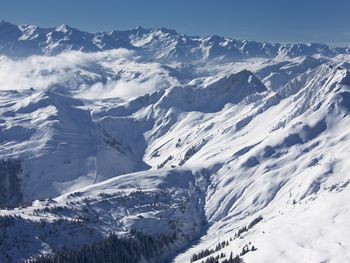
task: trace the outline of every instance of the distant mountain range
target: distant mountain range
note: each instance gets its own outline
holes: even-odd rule
[[[329,57],[335,56],[339,54],[350,54],[350,47],[333,47],[323,44],[283,44],[240,40],[214,35],[207,37],[189,36],[179,33],[174,30],[164,28],[150,29],[139,27],[130,30],[92,33],[81,31],[66,25],[62,25],[52,28],[43,28],[33,25],[15,25],[5,21],[0,21],[0,53],[12,57],[25,57],[33,55],[55,55],[66,51],[75,50],[86,52],[92,52],[122,48],[139,51],[151,59],[163,59],[181,61],[186,62],[195,60],[202,61],[215,60],[226,61],[258,57],[272,58],[278,56],[287,56],[291,57],[304,56],[309,56],[317,54]]]

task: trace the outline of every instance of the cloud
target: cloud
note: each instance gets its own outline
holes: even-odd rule
[[[156,89],[161,89],[167,87],[167,86],[162,78],[155,77],[143,82],[140,82],[136,80],[125,81],[125,80],[112,81],[105,84],[99,82],[87,88],[87,89],[80,93],[79,97],[88,99],[92,99],[97,97],[102,99],[109,98],[118,97],[127,98],[136,97],[153,91]]]
[[[85,53],[77,51],[73,51],[53,56],[34,56],[20,60],[15,60],[5,57],[0,57],[0,90],[17,90],[33,88],[36,90],[57,89],[61,92],[67,93],[79,98],[92,99],[96,98],[127,97],[136,97],[153,91],[159,89],[164,89],[170,86],[179,84],[175,78],[170,76],[167,70],[162,67],[159,63],[146,62],[144,63],[137,57],[135,52],[124,49],[111,50],[93,53]]]
[[[32,87],[39,90],[47,89],[55,85],[62,84],[66,82],[74,80],[79,69],[96,65],[101,61],[121,61],[129,59],[133,54],[133,52],[123,49],[114,50],[92,53],[85,53],[78,51],[74,51],[60,54],[56,56],[32,56],[28,58],[19,60],[15,60],[5,57],[0,57],[0,90],[18,90],[32,88]]]

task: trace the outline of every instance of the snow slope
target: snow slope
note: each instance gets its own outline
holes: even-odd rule
[[[220,261],[249,247],[242,256],[245,262],[345,262],[349,260],[350,240],[347,235],[350,207],[346,201],[349,197],[349,136],[350,86],[349,57],[345,48],[341,50],[321,45],[284,45],[242,41],[213,36],[207,38],[189,37],[167,29],[137,29],[93,34],[62,26],[52,29],[42,29],[31,26],[14,26],[2,21],[0,32],[4,32],[2,52],[7,48],[22,56],[16,49],[18,40],[37,44],[46,37],[50,37],[50,46],[41,46],[38,55],[17,59],[3,56],[0,61],[0,138],[1,175],[0,189],[7,194],[0,196],[1,205],[18,207],[4,207],[0,212],[1,239],[0,248],[0,261],[16,261],[40,254],[46,254],[66,245],[73,248],[105,238],[112,233],[127,237],[135,229],[154,236],[163,234],[172,240],[152,262],[189,262],[194,254],[206,249],[215,249],[197,262],[224,253]],[[117,49],[112,39],[123,39],[122,49]],[[226,245],[215,251],[218,243],[224,241]]]

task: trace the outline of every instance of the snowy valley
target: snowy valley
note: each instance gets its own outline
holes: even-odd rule
[[[333,48],[323,44],[287,44],[265,43],[214,36],[206,37],[188,36],[166,28],[154,29],[137,28],[124,31],[89,33],[63,25],[53,28],[42,28],[31,25],[14,25],[2,20],[0,29],[0,262],[55,262],[80,258],[76,262],[221,262],[346,262],[350,260],[350,237],[347,233],[350,227],[350,161],[350,48]]]

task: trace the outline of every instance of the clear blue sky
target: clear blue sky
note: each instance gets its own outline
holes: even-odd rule
[[[140,25],[144,27],[166,27],[176,29],[177,31],[193,35],[206,35],[215,34],[243,39],[289,42],[315,42],[338,43],[350,43],[350,0],[215,0],[95,0],[0,0],[0,20],[5,20],[18,24],[36,24],[42,26],[51,26],[64,23],[88,31],[105,31],[113,29],[127,29]]]

